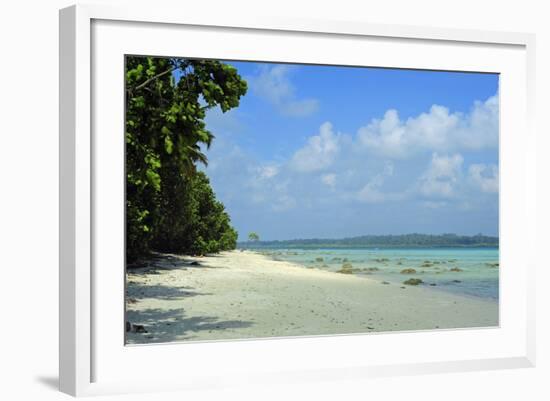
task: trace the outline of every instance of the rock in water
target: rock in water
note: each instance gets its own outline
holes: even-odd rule
[[[134,324],[133,327],[133,331],[137,333],[147,333],[147,331],[143,325]]]
[[[416,278],[412,278],[403,282],[403,284],[408,285],[418,285],[424,282],[420,279]]]

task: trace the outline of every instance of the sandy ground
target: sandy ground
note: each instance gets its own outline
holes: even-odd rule
[[[249,251],[231,251],[212,256],[196,258],[165,254],[142,268],[129,270],[127,277],[127,319],[132,325],[132,330],[126,334],[129,344],[180,341],[194,341],[245,338],[376,332],[387,331],[497,326],[498,322],[498,306],[496,302],[458,296],[423,287],[382,284],[379,280],[306,268],[286,262],[272,260],[265,256]]]

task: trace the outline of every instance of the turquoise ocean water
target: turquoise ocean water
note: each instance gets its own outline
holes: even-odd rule
[[[445,291],[499,301],[499,248],[447,248],[425,249],[421,248],[409,249],[263,249],[252,249],[276,260],[293,262],[301,265],[305,268],[314,268],[337,272],[345,264],[351,264],[353,274],[368,277],[393,284],[401,284],[409,278],[417,278],[423,281],[422,285],[437,291]],[[405,274],[401,272],[406,269],[414,269],[414,273]]]

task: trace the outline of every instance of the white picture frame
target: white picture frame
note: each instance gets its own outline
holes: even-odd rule
[[[222,14],[190,15],[180,10],[78,5],[60,11],[60,390],[74,396],[143,391],[198,389],[253,383],[278,383],[394,375],[509,368],[535,366],[534,316],[535,224],[535,134],[532,126],[534,106],[534,34],[494,32],[392,25],[378,25],[359,22],[302,20],[249,16],[228,20]],[[501,325],[495,329],[446,330],[429,332],[339,336],[126,347],[119,340],[124,331],[123,294],[124,266],[120,264],[123,208],[118,201],[124,189],[120,173],[111,174],[111,167],[120,168],[122,136],[111,143],[95,137],[94,133],[107,127],[120,128],[124,118],[120,110],[123,94],[119,64],[112,64],[114,73],[107,68],[113,60],[120,63],[122,54],[172,55],[274,61],[329,63],[394,67],[499,72],[504,78],[501,88]],[[207,46],[189,48],[181,55],[173,39],[174,33],[203,38]],[[421,354],[405,347],[412,341],[434,348]],[[378,55],[379,61],[366,64],[360,46]],[[174,361],[184,356],[193,369],[174,370]],[[232,36],[235,47],[215,45],[220,35]],[[105,89],[115,87],[121,97],[107,100]],[[261,49],[251,46],[260,34],[265,44]],[[114,268],[108,271],[101,268],[106,260],[113,260]],[[321,43],[333,53],[314,53]],[[150,366],[158,366],[160,360],[165,367],[154,373]],[[218,361],[215,366],[203,364],[205,358]],[[374,352],[391,348],[395,353]],[[111,244],[111,252],[102,245],[107,242]],[[307,43],[312,43],[311,50],[305,51]],[[113,226],[106,230],[107,218]],[[461,63],[454,59],[463,53]],[[431,57],[436,50],[439,60]]]

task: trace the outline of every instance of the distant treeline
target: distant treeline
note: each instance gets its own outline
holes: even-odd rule
[[[152,251],[195,254],[199,255],[235,248],[238,236],[222,203],[218,201],[206,175],[198,170],[197,165],[207,165],[207,158],[204,151],[214,141],[214,136],[207,128],[204,121],[207,110],[219,107],[223,113],[238,106],[240,99],[247,91],[247,85],[233,66],[214,60],[202,60],[130,56],[126,57],[126,133],[126,256],[129,263],[146,256]]]
[[[318,248],[419,248],[454,247],[458,248],[465,247],[499,247],[499,238],[480,234],[472,236],[467,236],[452,234],[447,234],[435,235],[412,233],[414,234],[394,235],[369,235],[339,239],[304,239],[246,242],[241,242],[237,245],[241,248],[309,248],[313,249]]]

